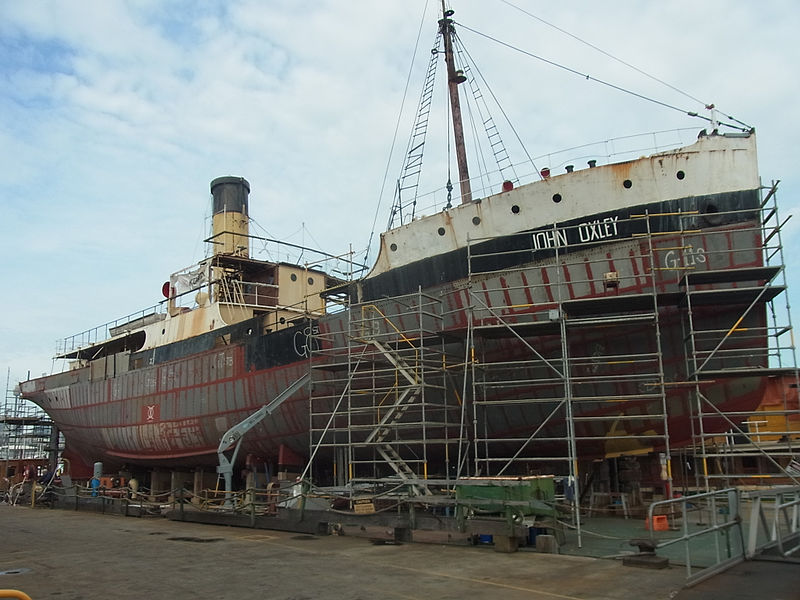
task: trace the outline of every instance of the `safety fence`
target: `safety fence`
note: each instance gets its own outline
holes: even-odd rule
[[[736,488],[730,488],[655,502],[649,506],[647,521],[652,544],[660,555],[685,563],[687,587],[696,584],[745,560],[766,557],[791,561],[799,560],[793,555],[800,550],[800,486],[786,486],[756,491],[746,491]],[[679,549],[680,555],[673,553]]]
[[[195,493],[184,488],[156,491],[141,487],[134,489],[129,487],[97,488],[74,485],[67,487],[50,486],[27,491],[16,495],[13,504],[47,507],[132,516],[160,515],[171,510],[183,511],[185,507],[194,511],[220,512],[259,515],[275,515],[279,508],[301,508],[309,488],[298,481],[284,486],[270,485],[265,489],[253,488],[228,493],[218,489],[205,489]]]
[[[745,497],[752,503],[749,518],[749,533],[747,541],[746,554],[748,558],[769,555],[788,558],[800,551],[800,486],[782,486],[770,489],[746,492]]]

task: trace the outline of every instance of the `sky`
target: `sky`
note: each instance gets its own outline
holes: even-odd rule
[[[12,384],[63,367],[53,360],[56,341],[156,304],[168,275],[203,258],[210,217],[209,182],[220,175],[244,176],[251,184],[250,209],[254,233],[339,254],[352,250],[363,260],[373,230],[372,262],[378,234],[385,229],[436,31],[438,2],[431,0],[368,0],[299,2],[287,0],[105,0],[16,2],[0,0],[0,277],[0,367]],[[538,167],[563,165],[559,150],[599,141],[605,150],[624,147],[607,140],[655,131],[683,130],[688,143],[707,123],[684,114],[711,103],[757,130],[762,181],[782,180],[778,197],[783,218],[800,208],[800,164],[794,151],[800,128],[797,116],[800,6],[795,0],[633,1],[453,0],[458,36],[485,82],[484,97],[498,99],[492,112],[515,163],[531,156]],[[430,198],[441,206],[448,169],[444,87],[434,93],[422,188],[439,191]],[[800,252],[800,215],[784,231],[791,299],[800,294],[800,268],[790,260]],[[682,110],[674,110],[595,82],[596,78]],[[274,249],[258,247],[255,258],[279,258]],[[570,67],[580,75],[553,66],[531,55]],[[420,202],[420,213],[437,209]]]

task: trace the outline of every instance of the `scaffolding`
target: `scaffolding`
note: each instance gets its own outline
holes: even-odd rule
[[[450,468],[450,456],[458,442],[453,419],[460,412],[458,396],[448,384],[448,363],[453,359],[446,354],[442,332],[441,300],[420,292],[375,302],[349,305],[346,331],[322,331],[316,338],[311,360],[312,381],[310,442],[312,458],[319,454],[333,458],[330,464],[315,464],[315,481],[331,481],[356,493],[360,485],[387,484],[413,496],[430,494],[426,482],[432,475],[445,478]],[[441,469],[434,474],[428,471],[432,463]]]
[[[773,184],[758,207],[725,212],[689,210],[628,215],[615,221],[614,230],[629,233],[613,239],[613,247],[592,241],[575,244],[585,223],[553,226],[552,230],[534,234],[535,259],[529,244],[482,238],[469,241],[469,300],[466,339],[472,359],[468,377],[472,387],[474,472],[488,475],[553,474],[566,478],[568,495],[578,499],[621,492],[640,501],[642,475],[628,473],[629,481],[616,481],[616,491],[596,480],[593,461],[652,455],[650,479],[668,495],[673,487],[672,456],[676,445],[682,461],[691,460],[695,486],[707,489],[750,478],[784,480],[796,478],[798,438],[797,373],[780,237],[781,229]],[[744,458],[760,457],[749,473],[735,470]]]
[[[553,226],[544,239],[543,257],[532,266],[524,256],[532,251],[523,244],[510,248],[491,239],[471,239],[468,251],[470,285],[466,339],[472,358],[464,380],[471,382],[474,431],[472,447],[475,473],[489,476],[554,475],[561,484],[560,498],[570,506],[572,520],[580,535],[580,500],[586,483],[590,506],[618,499],[627,517],[629,498],[639,497],[638,481],[630,481],[629,497],[590,471],[582,482],[579,461],[641,454],[659,448],[668,460],[670,451],[659,306],[661,296],[655,263],[654,237],[650,231],[650,215],[637,215],[615,226],[635,232],[626,243],[624,264],[614,265],[602,245],[568,242],[581,237],[576,230],[583,225]]]
[[[651,498],[739,484],[792,482],[800,472],[796,450],[800,436],[797,373],[780,235],[774,185],[758,204],[745,202],[725,213],[693,201],[663,204],[659,211],[620,214],[597,222],[572,222],[514,236],[467,240],[467,278],[450,289],[350,304],[337,329],[320,332],[313,343],[310,446],[314,479],[345,487],[355,496],[380,484],[410,498],[448,489],[472,477],[516,479],[534,476],[555,476],[557,500],[567,509],[580,537],[581,508],[619,511],[626,516]]]
[[[743,261],[734,269],[687,272],[679,282],[686,295],[685,332],[688,380],[694,382],[693,447],[689,450],[695,465],[695,477],[705,489],[742,483],[798,482],[800,471],[798,448],[800,444],[800,406],[798,402],[798,373],[781,235],[787,219],[781,220],[778,210],[777,195],[778,182],[773,182],[765,191],[759,210],[759,223],[752,233],[760,241],[763,259],[762,264],[750,265]],[[708,397],[703,386],[712,381],[732,381],[747,382],[748,376],[753,381],[766,382],[766,391],[756,409],[720,411]],[[738,314],[721,328],[703,326],[703,312],[716,310],[721,306],[739,306]]]
[[[56,430],[47,415],[40,409],[31,403],[21,398],[18,388],[11,385],[11,374],[9,369],[7,375],[6,389],[3,403],[0,409],[0,462],[4,467],[0,477],[14,476],[10,471],[26,461],[33,461],[37,462],[50,461],[59,447]]]

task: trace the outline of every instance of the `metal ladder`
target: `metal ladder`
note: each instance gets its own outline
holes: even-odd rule
[[[389,221],[389,229],[393,226],[395,217],[399,218],[401,226],[404,222],[404,210],[407,205],[402,204],[404,193],[412,194],[414,198],[410,201],[411,207],[411,212],[408,216],[409,221],[414,219],[418,188],[423,159],[423,154],[432,102],[438,58],[438,47],[441,36],[438,32],[431,55],[408,148],[402,173],[397,183],[396,196]]]

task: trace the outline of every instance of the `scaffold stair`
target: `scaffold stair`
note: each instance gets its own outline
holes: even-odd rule
[[[407,381],[413,385],[417,384],[418,380],[411,367],[399,356],[380,342],[374,339],[367,341],[372,345],[381,352],[381,353],[397,370]]]
[[[402,418],[409,406],[417,397],[419,393],[419,389],[415,388],[408,388],[400,394],[381,419],[377,426],[366,439],[366,444],[383,442],[391,431],[391,425],[398,423]]]
[[[427,486],[410,482],[418,480],[417,475],[390,444],[384,444],[377,447],[377,451],[402,480],[410,483],[410,488],[414,491],[415,495],[431,495]]]

